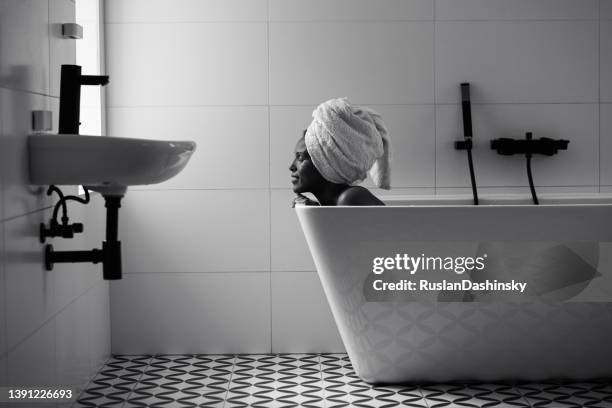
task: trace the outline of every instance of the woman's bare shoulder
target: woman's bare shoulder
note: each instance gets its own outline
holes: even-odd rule
[[[375,196],[366,188],[359,186],[352,186],[347,189],[341,193],[337,201],[337,205],[354,206],[364,206],[379,205],[383,205],[385,204]]]

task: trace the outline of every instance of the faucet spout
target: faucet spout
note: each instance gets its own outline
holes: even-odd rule
[[[104,86],[108,84],[109,82],[109,77],[107,76],[99,76],[85,75],[81,75],[81,85],[93,85]]]
[[[61,65],[61,71],[60,98],[59,127],[59,133],[68,134],[78,134],[80,122],[80,98],[82,85],[91,85],[104,86],[108,84],[109,80],[108,76],[81,75],[82,66],[76,65]]]

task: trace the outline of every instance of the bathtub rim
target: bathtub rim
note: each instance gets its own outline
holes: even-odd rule
[[[532,207],[536,208],[559,207],[603,207],[612,206],[612,193],[582,193],[578,194],[545,194],[538,196],[540,205],[533,204],[531,197],[523,194],[503,194],[479,196],[479,205],[474,205],[472,195],[463,194],[427,195],[395,195],[375,194],[379,199],[384,202],[386,206],[309,206],[298,202],[294,208],[305,209],[303,208],[318,209],[324,208],[331,209],[342,209],[351,208],[355,209],[366,208],[466,208],[470,207],[479,208],[523,208]]]

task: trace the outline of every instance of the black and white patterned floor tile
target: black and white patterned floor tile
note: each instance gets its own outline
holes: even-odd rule
[[[339,407],[425,407],[429,408],[488,407],[545,407],[549,408],[580,407],[612,408],[612,380],[574,383],[561,382],[506,384],[441,384],[386,386],[371,386],[357,377],[346,354],[271,354],[267,355],[173,355],[151,356],[116,356],[110,359],[81,395],[74,408],[89,407],[114,407],[121,408],[144,407],[221,407],[225,408],[242,407],[311,407],[316,408]]]
[[[472,407],[476,408],[493,407],[501,408],[524,407],[530,407],[529,403],[519,391],[511,385],[507,384],[439,384],[434,385],[425,385],[421,387],[424,396],[430,408],[447,407]]]
[[[352,406],[359,407],[428,407],[418,386],[373,386],[364,382],[356,375],[346,354],[321,354],[321,370],[322,374],[326,407],[348,407]]]
[[[611,381],[605,381],[582,383],[572,383],[560,382],[524,384],[517,387],[527,401],[534,407],[558,408],[567,407],[612,407],[612,385]]]
[[[137,384],[148,365],[151,358],[150,356],[115,356],[110,358],[102,369],[90,382],[86,389],[80,396],[76,406],[83,407],[122,407],[135,386]]]
[[[223,406],[231,376],[234,356],[156,356],[151,359],[147,368],[129,397],[124,407],[168,407],[172,406],[181,407],[214,407]]]
[[[323,407],[323,401],[322,382],[318,355],[262,355],[242,356],[238,355],[235,360],[233,372],[225,407],[290,407],[294,406],[315,407]]]

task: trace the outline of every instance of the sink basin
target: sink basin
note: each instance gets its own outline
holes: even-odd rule
[[[43,135],[30,135],[28,141],[30,172],[30,183],[41,185],[82,185],[106,195],[123,195],[128,186],[160,183],[173,177],[185,167],[196,147],[194,141],[165,141],[145,139],[116,137],[60,134],[45,134]]]

